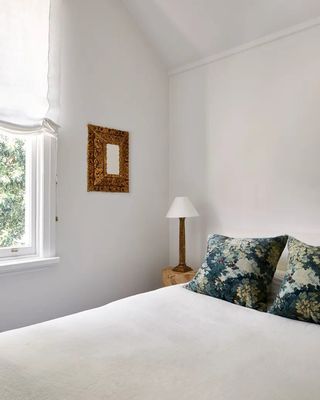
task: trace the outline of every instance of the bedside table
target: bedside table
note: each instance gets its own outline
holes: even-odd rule
[[[177,284],[180,284],[189,282],[194,276],[196,272],[194,270],[186,272],[176,272],[171,269],[174,268],[169,266],[169,267],[164,268],[162,271],[162,280],[163,286],[169,286]]]

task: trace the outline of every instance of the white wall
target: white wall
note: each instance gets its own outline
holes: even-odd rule
[[[188,261],[197,268],[203,258],[206,236],[210,231],[231,235],[266,235],[287,232],[307,241],[309,236],[320,243],[320,175],[319,160],[320,138],[320,26],[297,34],[278,40],[193,70],[172,76],[170,80],[170,197],[177,195],[189,195],[202,216],[198,219],[188,220],[187,243]],[[175,265],[177,258],[177,224],[173,222],[170,228],[170,262]]]
[[[58,206],[59,222],[57,226],[59,265],[40,271],[0,276],[0,330],[10,329],[104,304],[114,299],[158,287],[161,283],[160,269],[168,263],[168,246],[167,223],[164,217],[167,210],[168,198],[168,78],[165,70],[119,0],[64,0],[62,11],[64,26],[62,36],[63,48],[61,64],[62,71],[61,94],[61,132],[58,161],[59,177]],[[87,122],[130,131],[130,194],[104,193],[87,193],[86,160]]]

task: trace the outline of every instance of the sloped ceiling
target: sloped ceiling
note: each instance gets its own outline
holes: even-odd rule
[[[320,16],[320,0],[123,0],[126,6],[134,17],[142,30],[159,53],[169,70],[170,69],[210,56],[278,31]]]

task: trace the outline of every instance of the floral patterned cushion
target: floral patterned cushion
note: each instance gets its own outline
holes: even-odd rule
[[[205,261],[193,279],[186,286],[187,289],[200,293],[215,297],[247,307],[262,310],[267,310],[267,300],[269,288],[279,259],[287,241],[287,236],[281,236],[273,238],[241,239],[231,238],[219,235],[213,234],[208,237],[207,253]]]
[[[288,269],[281,286],[280,291],[273,304],[269,312],[281,316],[308,322],[312,322],[320,324],[320,247],[316,247],[305,244],[294,238],[290,237],[288,241],[288,249],[289,253],[288,260]]]

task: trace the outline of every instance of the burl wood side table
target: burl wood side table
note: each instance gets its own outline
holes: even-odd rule
[[[162,280],[163,286],[170,286],[172,285],[186,283],[193,279],[194,275],[195,275],[196,271],[193,270],[185,272],[179,272],[173,271],[172,267],[168,266],[162,270]]]

